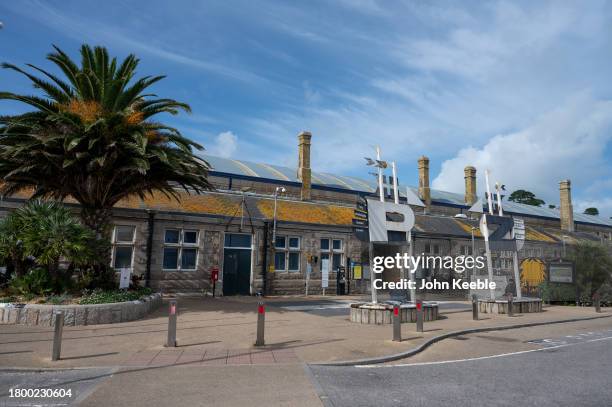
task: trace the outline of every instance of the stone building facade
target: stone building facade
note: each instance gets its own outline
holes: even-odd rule
[[[353,226],[356,204],[368,196],[377,196],[375,179],[368,180],[315,172],[310,167],[311,134],[304,132],[298,136],[298,169],[204,156],[211,165],[210,180],[217,190],[196,195],[181,194],[180,203],[157,194],[143,200],[136,198],[120,202],[114,210],[112,245],[112,267],[129,268],[152,288],[168,292],[212,292],[211,275],[213,269],[219,269],[219,280],[215,287],[215,295],[252,295],[256,293],[297,295],[306,293],[317,294],[323,291],[321,264],[325,261],[332,265],[325,293],[335,294],[338,271],[346,277],[345,292],[366,292],[369,288],[367,268],[369,261],[368,244],[358,239]],[[478,197],[476,189],[476,168],[465,168],[465,194],[455,194],[431,189],[429,185],[429,158],[422,157],[418,159],[419,187],[411,189],[426,203],[426,208],[413,207],[416,217],[413,233],[415,254],[457,255],[478,254],[484,252],[484,243],[478,229],[478,213],[469,212]],[[522,271],[524,263],[536,258],[543,264],[565,257],[577,241],[590,240],[612,245],[612,221],[572,212],[570,181],[561,181],[560,186],[560,209],[537,208],[509,202],[504,204],[505,215],[522,218],[526,225],[526,243],[518,255]],[[512,276],[512,255],[500,252],[492,255],[495,276]],[[23,204],[28,195],[17,195],[1,201],[0,210],[5,213]],[[425,270],[427,278],[445,279],[454,277],[452,270]],[[529,289],[543,274],[536,274],[523,284]],[[464,296],[464,292],[450,292],[449,295]],[[406,202],[405,193],[399,199]]]

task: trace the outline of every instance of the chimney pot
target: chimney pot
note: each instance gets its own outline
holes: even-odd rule
[[[571,200],[571,180],[564,180],[559,182],[560,198],[560,223],[561,229],[565,231],[572,232],[575,230],[574,224],[573,213],[573,208]]]
[[[427,210],[431,207],[431,195],[429,183],[429,158],[425,156],[421,156],[418,160],[419,184],[418,190],[419,192],[419,197],[424,201]]]
[[[465,190],[465,203],[471,206],[475,203],[477,199],[476,188],[476,168],[472,166],[467,166],[464,168]]]
[[[302,182],[301,193],[301,200],[311,200],[311,176],[310,157],[311,141],[312,133],[303,130],[298,136],[298,165],[297,178]]]

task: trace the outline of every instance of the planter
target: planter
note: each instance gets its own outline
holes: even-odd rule
[[[30,304],[26,305],[0,304],[0,324],[14,324],[49,327],[53,326],[53,313],[57,311],[64,311],[64,326],[108,324],[132,321],[143,318],[147,314],[161,306],[162,300],[160,293],[156,293],[146,297],[141,300],[117,303],[74,305],[60,305]]]
[[[512,310],[514,314],[531,313],[542,312],[542,300],[538,298],[524,298],[520,299],[514,299]],[[481,313],[504,314],[508,313],[508,300],[498,300],[478,299],[479,311]]]
[[[369,303],[352,303],[350,311],[350,318],[351,322],[366,324],[392,324],[393,305],[384,303],[373,304]],[[412,323],[416,322],[416,306],[411,303],[400,305],[401,323]],[[423,302],[423,309],[424,321],[432,321],[438,319],[438,304],[434,302]]]

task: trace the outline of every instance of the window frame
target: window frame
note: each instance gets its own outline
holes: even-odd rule
[[[163,229],[164,233],[164,236],[162,248],[162,260],[161,265],[162,271],[173,272],[197,272],[200,255],[199,245],[200,239],[200,230],[197,229],[169,227]],[[176,268],[165,268],[165,248],[177,248],[177,261]],[[185,268],[182,266],[183,260],[183,249],[195,249],[196,253],[194,267],[192,268]],[[171,242],[166,242],[166,231],[179,231],[179,238],[177,243]],[[195,243],[188,243],[184,242],[184,232],[196,232],[196,238]]]
[[[126,247],[131,249],[130,266],[126,268],[133,270],[134,268],[135,249],[136,235],[136,225],[130,224],[113,224],[113,231],[111,237],[111,258],[110,267],[117,270],[123,269],[119,267],[115,267],[116,255],[116,249],[119,247],[125,248]],[[118,227],[128,227],[132,228],[132,241],[117,241]]]
[[[274,272],[299,273],[301,270],[301,236],[291,235],[276,235],[275,239],[277,240],[280,238],[284,239],[284,247],[276,245],[276,240],[274,243]],[[298,265],[297,269],[290,269],[290,255],[298,253]],[[276,264],[276,256],[282,253],[283,254],[284,260],[284,269],[277,269]],[[297,239],[298,243],[297,247],[291,247],[290,242],[291,239]]]
[[[345,267],[346,260],[345,255],[345,249],[344,238],[325,237],[320,239],[320,249],[321,259],[323,259],[323,255],[328,255],[329,260],[331,261],[332,267],[331,271],[334,272],[338,270],[336,267],[334,270],[334,265],[333,261],[334,259],[334,255],[340,255],[340,262],[339,267]],[[328,249],[324,249],[321,243],[324,239],[328,241]],[[340,249],[334,249],[334,241],[340,241]]]

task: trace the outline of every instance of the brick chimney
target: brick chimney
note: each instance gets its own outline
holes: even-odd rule
[[[477,199],[476,188],[476,168],[472,166],[467,166],[464,168],[465,190],[465,203],[470,206],[471,206],[475,203]]]
[[[310,156],[311,138],[312,136],[310,132],[303,131],[298,136],[298,150],[299,154],[298,159],[298,163],[297,178],[302,182],[301,193],[301,200],[311,200],[311,177]]]
[[[574,231],[573,207],[571,200],[571,180],[564,180],[559,182],[560,198],[560,221],[561,229],[565,231],[572,232]]]
[[[418,190],[420,199],[425,203],[427,209],[429,209],[431,202],[431,196],[429,182],[429,158],[425,156],[421,156],[418,160],[419,184]]]

